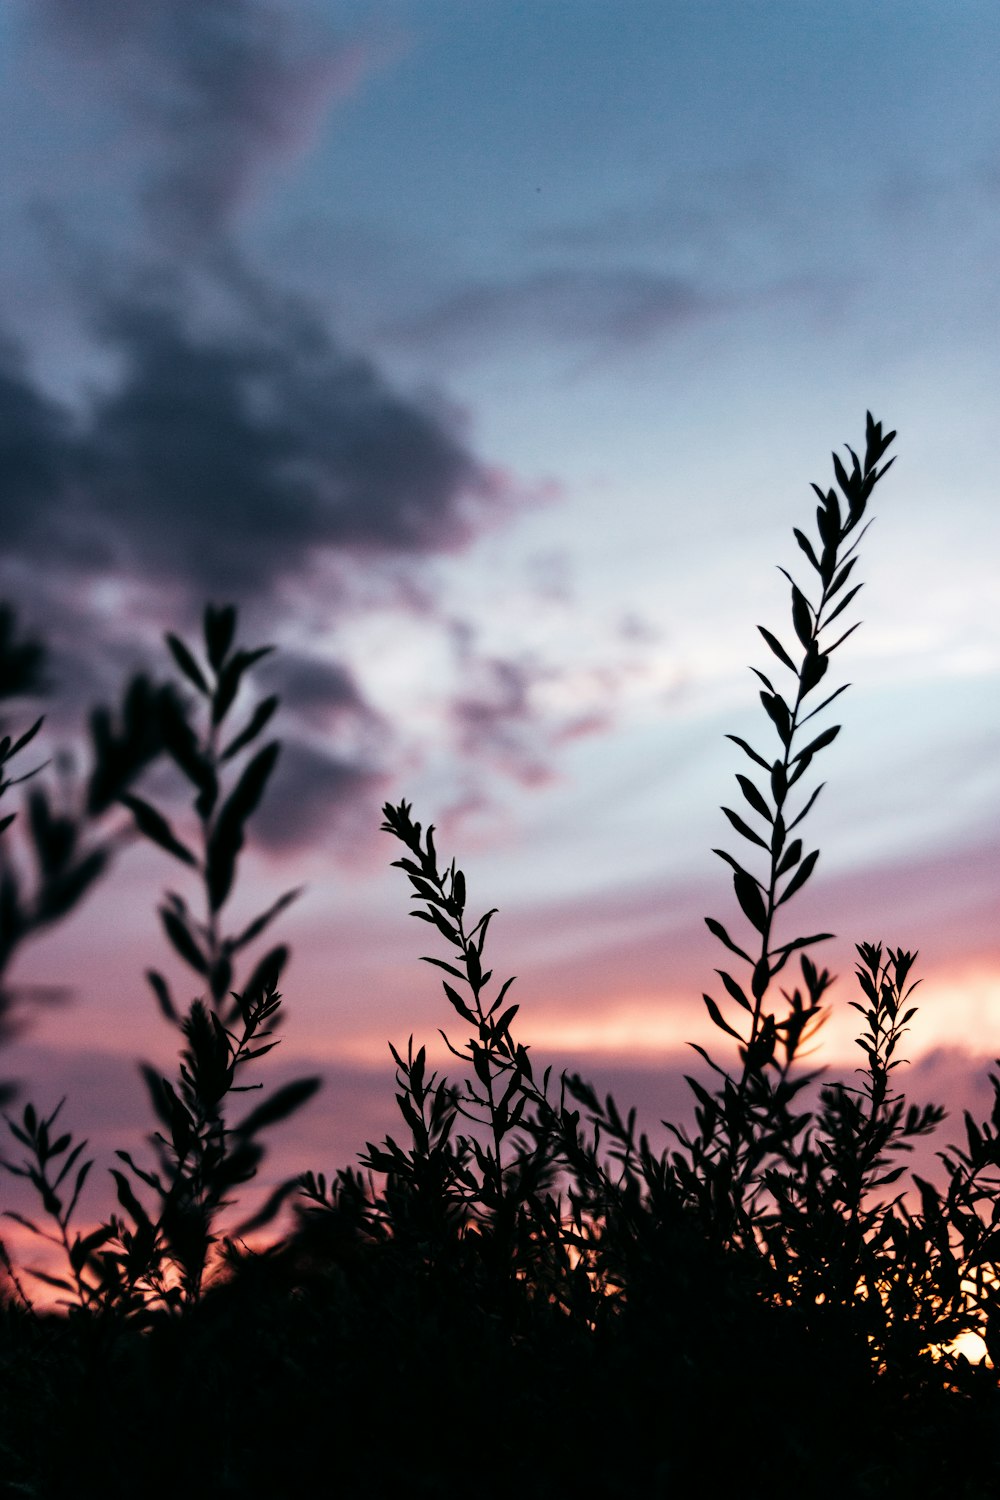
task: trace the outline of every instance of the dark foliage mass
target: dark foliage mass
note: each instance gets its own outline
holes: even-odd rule
[[[78,903],[126,834],[108,815],[157,845],[202,886],[201,915],[172,890],[158,911],[165,938],[204,992],[184,1013],[159,970],[146,975],[159,1008],[182,1037],[176,1079],[142,1065],[158,1124],[145,1165],[123,1150],[113,1171],[120,1211],[84,1233],[74,1215],[91,1163],[56,1109],[7,1115],[19,1157],[4,1164],[33,1183],[46,1220],[20,1222],[62,1249],[65,1271],[31,1273],[59,1291],[63,1312],[38,1312],[9,1256],[0,1348],[0,1465],[11,1495],[291,1495],[336,1492],[499,1495],[995,1496],[1000,1488],[1000,1293],[995,1270],[1000,1203],[1000,1079],[990,1121],[966,1118],[964,1143],[941,1150],[942,1187],[906,1171],[906,1152],[943,1121],[939,1107],[908,1104],[899,1085],[900,1042],[912,1018],[915,955],[867,941],[856,947],[861,1063],[853,1082],[828,1082],[802,1065],[803,1047],[825,1017],[831,977],[809,954],[830,934],[783,935],[784,909],[817,867],[802,830],[820,788],[806,786],[814,761],[839,731],[821,718],[843,689],[826,681],[832,656],[856,626],[845,624],[868,507],[893,436],[868,417],[864,458],[834,459],[836,488],[817,489],[816,535],[794,530],[813,582],[808,590],[791,578],[791,636],[759,630],[783,678],[757,670],[767,741],[734,740],[750,771],[736,774],[740,809],[723,808],[739,852],[717,851],[731,872],[738,926],[706,918],[726,957],[705,1005],[726,1049],[690,1078],[696,1121],[658,1155],[627,1112],[576,1075],[538,1075],[517,1030],[518,1006],[485,957],[492,913],[469,915],[465,877],[401,801],[383,811],[420,920],[428,924],[450,1018],[448,1075],[430,1069],[423,1045],[393,1046],[401,1132],[364,1148],[357,1167],[303,1174],[227,1235],[219,1217],[262,1161],[261,1132],[308,1101],[318,1081],[298,1079],[231,1115],[250,1065],[273,1047],[286,947],[271,947],[238,979],[245,952],[298,893],[287,891],[239,933],[223,930],[246,831],[280,753],[276,739],[257,748],[278,704],[265,697],[236,728],[229,723],[243,677],[268,648],[238,648],[236,610],[207,608],[200,653],[168,635],[179,684],[132,683],[118,724],[107,711],[92,716],[93,768],[77,809],[55,809],[37,781],[12,827],[34,856],[35,885],[26,892],[7,849],[0,888],[0,951],[5,965],[19,942]],[[192,795],[195,838],[184,838],[133,783],[161,755],[170,759]],[[0,617],[0,691],[11,697],[35,686],[41,649],[19,641],[11,612]],[[263,1250],[245,1242],[291,1202],[295,1227]],[[29,745],[38,724],[1,741],[4,768]],[[982,1337],[991,1357],[972,1363],[953,1343],[968,1332]]]

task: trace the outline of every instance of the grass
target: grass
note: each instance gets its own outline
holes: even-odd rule
[[[575,1074],[538,1074],[518,1033],[518,1006],[486,957],[493,912],[470,916],[465,876],[402,801],[383,810],[443,987],[450,1072],[430,1071],[425,1046],[393,1045],[400,1129],[333,1174],[303,1171],[234,1234],[222,1235],[219,1216],[261,1164],[265,1129],[307,1102],[318,1080],[304,1077],[239,1110],[247,1069],[273,1047],[286,948],[272,947],[240,978],[245,953],[299,893],[287,891],[239,933],[223,930],[246,830],[280,753],[278,741],[255,747],[279,705],[266,698],[238,730],[227,727],[240,679],[267,650],[236,647],[236,609],[207,609],[200,653],[167,636],[179,683],[128,690],[121,733],[99,715],[92,726],[95,768],[78,814],[55,813],[35,783],[23,829],[36,854],[39,889],[27,900],[6,860],[0,896],[4,953],[83,898],[123,833],[93,831],[109,815],[126,819],[201,885],[201,914],[172,892],[158,912],[166,940],[197,976],[203,996],[182,1013],[159,971],[148,971],[151,993],[182,1041],[176,1078],[144,1070],[157,1125],[148,1163],[121,1149],[113,1173],[120,1212],[84,1231],[74,1221],[90,1161],[56,1110],[44,1117],[30,1103],[6,1121],[21,1155],[5,1165],[34,1184],[46,1222],[20,1221],[61,1249],[65,1273],[34,1272],[61,1294],[62,1312],[39,1312],[10,1258],[0,1346],[0,1467],[11,1495],[199,1494],[280,1496],[360,1487],[434,1497],[469,1484],[479,1493],[669,1495],[696,1486],[754,1496],[994,1496],[1000,1486],[1000,1409],[993,1361],[999,1361],[1000,1080],[990,1121],[966,1118],[963,1145],[943,1147],[941,1187],[906,1171],[907,1152],[942,1124],[943,1110],[909,1104],[899,1084],[900,1044],[914,1015],[915,955],[868,940],[856,946],[860,1066],[853,1083],[828,1081],[802,1064],[803,1048],[828,1012],[831,977],[812,956],[830,933],[784,937],[788,905],[813,875],[819,854],[805,843],[816,759],[834,739],[830,661],[850,635],[859,548],[893,437],[868,415],[864,457],[834,458],[835,488],[816,488],[815,535],[793,532],[812,582],[804,589],[790,574],[791,634],[760,628],[769,664],[757,673],[765,739],[739,746],[738,806],[722,808],[737,852],[718,849],[733,887],[733,915],[706,920],[724,955],[705,1005],[721,1044],[689,1078],[695,1118],[659,1153],[636,1131],[635,1116]],[[158,755],[169,757],[190,788],[198,840],[187,844],[132,784]],[[0,662],[22,689],[41,659],[18,643],[9,611],[0,630]],[[295,1206],[295,1228],[265,1251],[249,1252],[239,1235],[269,1223],[285,1201]],[[976,1363],[948,1349],[963,1332],[980,1334],[993,1358]],[[0,750],[4,765],[29,745],[37,724]]]

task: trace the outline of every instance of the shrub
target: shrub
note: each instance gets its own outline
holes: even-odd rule
[[[216,1231],[221,1210],[261,1162],[260,1132],[311,1096],[315,1078],[288,1084],[232,1126],[226,1113],[247,1064],[270,1050],[285,948],[272,948],[235,992],[232,962],[298,894],[288,891],[237,936],[220,928],[244,833],[279,753],[276,741],[253,753],[224,797],[221,774],[259,736],[278,704],[267,698],[222,749],[220,732],[243,674],[264,652],[235,650],[236,610],[206,610],[203,664],[173,635],[167,644],[206,721],[200,734],[177,687],[156,695],[161,743],[193,789],[198,851],[129,786],[141,763],[128,755],[114,795],[142,833],[201,879],[206,919],[170,892],[159,912],[165,934],[205,991],[183,1016],[157,970],[147,976],[160,1008],[184,1036],[178,1080],[143,1069],[161,1127],[152,1138],[158,1165],[113,1168],[121,1213],[83,1235],[72,1227],[86,1149],[30,1104],[7,1124],[27,1155],[8,1169],[29,1176],[54,1227],[69,1270],[56,1281],[70,1316],[38,1315],[19,1280],[3,1312],[3,1451],[17,1492],[37,1495],[196,1491],[269,1495],[300,1493],[322,1469],[342,1482],[437,1496],[473,1478],[479,1492],[666,1494],[701,1483],[747,1495],[994,1496],[1000,1477],[996,1248],[1000,1209],[1000,1078],[990,1122],[965,1117],[966,1143],[941,1150],[943,1188],[905,1171],[905,1154],[944,1119],[940,1107],[910,1105],[898,1085],[899,1045],[912,1020],[915,955],[871,941],[857,944],[861,1066],[851,1083],[802,1067],[803,1046],[825,1017],[832,978],[811,955],[830,933],[787,937],[780,924],[818,863],[802,832],[821,787],[807,788],[814,762],[840,730],[821,718],[844,690],[826,682],[832,657],[857,626],[843,622],[860,586],[853,578],[869,505],[893,437],[868,415],[864,457],[834,458],[835,488],[817,488],[816,536],[793,532],[814,579],[811,593],[790,576],[792,636],[759,630],[788,687],[756,668],[770,749],[730,736],[752,769],[738,774],[739,808],[722,808],[740,853],[716,850],[730,870],[739,926],[705,919],[727,957],[704,1004],[727,1049],[689,1079],[695,1118],[658,1154],[627,1112],[576,1074],[536,1074],[507,981],[496,982],[485,953],[493,911],[470,917],[465,876],[402,802],[383,809],[417,908],[448,956],[428,955],[465,1040],[443,1032],[456,1077],[429,1068],[425,1046],[392,1046],[402,1132],[366,1146],[357,1165],[284,1183],[256,1219],[265,1224],[297,1186],[295,1228],[262,1253]],[[975,1364],[952,1346],[966,1333],[980,1333],[992,1357]],[[36,845],[47,824],[37,812],[30,826]]]

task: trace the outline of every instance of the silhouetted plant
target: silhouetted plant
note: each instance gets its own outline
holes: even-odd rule
[[[837,490],[818,489],[817,539],[794,533],[819,584],[814,600],[789,576],[795,648],[758,627],[794,685],[787,693],[759,670],[761,704],[779,742],[773,755],[731,736],[761,774],[736,778],[751,814],[723,809],[732,827],[764,860],[757,875],[724,849],[749,939],[705,919],[739,967],[717,970],[725,994],[704,1004],[736,1060],[728,1064],[697,1045],[708,1074],[691,1078],[694,1125],[669,1122],[670,1147],[656,1152],[628,1110],[575,1074],[536,1079],[506,982],[496,985],[484,951],[493,911],[470,920],[464,872],[442,860],[407,802],[385,805],[383,828],[400,842],[418,918],[434,927],[449,955],[424,960],[443,971],[445,998],[467,1033],[461,1045],[441,1031],[458,1076],[429,1068],[425,1046],[390,1047],[406,1136],[367,1144],[357,1167],[301,1175],[294,1231],[261,1252],[217,1233],[220,1211],[260,1165],[259,1131],[303,1103],[317,1081],[296,1080],[231,1126],[226,1111],[249,1063],[270,1049],[285,949],[273,947],[234,991],[234,960],[298,893],[290,890],[234,937],[221,930],[245,829],[276,761],[277,741],[255,752],[224,794],[225,766],[261,734],[278,702],[267,698],[225,743],[221,731],[245,670],[265,652],[234,649],[236,610],[206,610],[203,663],[175,636],[167,644],[196,699],[163,699],[163,742],[193,791],[197,837],[180,837],[166,816],[120,781],[116,791],[140,830],[202,881],[204,918],[171,890],[159,911],[166,937],[205,993],[182,1011],[159,970],[147,974],[159,1006],[184,1037],[177,1080],[143,1068],[159,1121],[154,1169],[119,1151],[119,1216],[83,1235],[71,1224],[88,1171],[85,1146],[29,1105],[10,1127],[26,1156],[10,1168],[33,1183],[51,1223],[70,1270],[54,1282],[70,1303],[71,1319],[29,1317],[26,1298],[0,1306],[1,1459],[24,1494],[132,1494],[140,1469],[150,1495],[303,1493],[332,1454],[342,1487],[370,1487],[375,1453],[382,1488],[433,1497],[475,1474],[482,1493],[540,1497],[556,1492],[669,1495],[710,1486],[740,1495],[994,1497],[1000,1488],[1000,1278],[1000,1075],[989,1122],[965,1118],[965,1144],[940,1151],[945,1186],[906,1173],[906,1155],[944,1119],[940,1107],[910,1105],[898,1084],[901,1040],[912,1022],[915,954],[869,942],[857,946],[863,1066],[842,1081],[803,1066],[804,1045],[824,1018],[832,979],[806,951],[830,934],[790,937],[778,923],[818,863],[799,832],[819,792],[801,789],[813,761],[839,731],[813,722],[844,689],[821,695],[831,656],[856,626],[828,638],[860,587],[851,580],[867,509],[892,437],[868,415],[864,460],[834,461]],[[974,1364],[953,1345],[971,1331],[984,1336],[992,1361]],[[120,1415],[112,1441],[101,1436],[103,1400]],[[157,1430],[185,1437],[159,1446],[151,1472],[148,1434]],[[693,1440],[712,1423],[721,1435],[709,1454]],[[264,1224],[289,1191],[284,1183],[256,1218]],[[205,1282],[211,1247],[221,1250],[222,1270]],[[57,1414],[65,1441],[53,1446],[45,1426]]]
[[[815,544],[796,526],[794,536],[820,583],[819,598],[812,602],[783,567],[791,587],[792,624],[799,654],[798,661],[769,629],[757,627],[770,650],[793,679],[794,696],[782,694],[763,671],[752,669],[762,684],[759,698],[779,741],[779,753],[772,761],[739,736],[728,736],[765,775],[764,787],[742,773],[736,778],[746,804],[763,821],[758,830],[731,808],[722,809],[736,833],[766,854],[764,877],[755,876],[724,849],[714,851],[732,867],[735,896],[757,944],[748,951],[733,940],[721,922],[707,917],[706,923],[725,948],[750,969],[749,982],[740,983],[728,970],[717,970],[734,1011],[730,1022],[710,994],[703,997],[714,1025],[738,1043],[741,1068],[735,1080],[724,1070],[712,1104],[703,1097],[698,1166],[715,1215],[731,1212],[733,1232],[750,1234],[763,1162],[769,1154],[790,1146],[807,1118],[793,1114],[793,1101],[811,1078],[791,1076],[802,1042],[823,1018],[822,1003],[831,978],[802,953],[800,959],[805,995],[796,987],[778,1010],[768,1007],[769,989],[792,955],[828,938],[828,932],[776,941],[777,914],[808,881],[818,861],[819,850],[805,851],[801,836],[790,837],[806,818],[823,787],[820,783],[793,813],[789,798],[819,753],[838,736],[840,725],[829,725],[800,744],[799,733],[846,689],[843,684],[806,712],[806,701],[825,679],[833,652],[858,628],[854,623],[831,642],[827,633],[859,593],[860,582],[848,588],[867,523],[863,523],[871,493],[894,460],[878,466],[896,433],[885,434],[868,412],[864,464],[850,448],[850,470],[833,454],[835,475],[841,494],[812,485],[818,499]]]
[[[247,670],[274,649],[268,646],[247,650],[236,645],[237,612],[234,606],[206,606],[203,622],[204,663],[172,632],[165,637],[173,658],[202,705],[201,734],[192,726],[193,704],[176,707],[165,717],[165,748],[191,787],[198,830],[198,853],[178,838],[168,819],[145,800],[124,796],[141,832],[201,877],[205,915],[200,921],[180,894],[170,890],[158,912],[169,943],[207,989],[208,1010],[199,999],[183,1017],[178,1011],[166,979],[158,970],[147,971],[147,979],[166,1018],[181,1027],[188,1044],[180,1094],[146,1064],[142,1068],[156,1113],[172,1135],[169,1145],[159,1133],[154,1140],[170,1187],[167,1237],[175,1236],[178,1254],[196,1222],[195,1243],[211,1243],[208,1222],[226,1202],[220,1194],[255,1175],[264,1149],[253,1137],[264,1124],[281,1119],[300,1107],[320,1087],[317,1077],[292,1081],[230,1133],[234,1139],[227,1153],[225,1125],[217,1117],[204,1141],[199,1134],[231,1088],[235,1063],[264,1055],[275,1043],[244,1050],[263,1019],[273,1027],[280,1021],[277,986],[289,953],[285,944],[274,945],[257,962],[239,991],[232,990],[235,960],[301,893],[301,886],[285,892],[236,934],[223,935],[219,917],[233,890],[247,821],[261,800],[281,750],[275,739],[254,752],[240,769],[230,790],[224,794],[224,774],[257,740],[274,715],[279,700],[275,694],[260,701],[241,728],[227,734],[224,728]],[[233,1231],[244,1234],[271,1221],[296,1184],[294,1178],[278,1186],[261,1209]],[[205,1258],[184,1244],[185,1289],[197,1298]],[[179,1189],[176,1130],[186,1147],[201,1141],[199,1165],[186,1157],[187,1196]]]
[[[851,470],[834,454],[834,469],[847,514],[834,491],[813,487],[819,499],[816,544],[796,527],[795,538],[821,582],[819,599],[812,603],[790,576],[793,629],[801,655],[798,663],[774,633],[758,627],[771,652],[794,678],[794,696],[785,697],[766,674],[753,668],[762,685],[760,700],[780,745],[772,761],[739,736],[728,736],[767,777],[764,791],[748,776],[736,775],[741,794],[762,823],[760,832],[730,807],[722,808],[734,830],[768,857],[765,875],[758,879],[725,849],[714,851],[732,867],[735,895],[758,946],[748,952],[716,918],[705,919],[711,931],[751,972],[743,984],[728,970],[719,970],[732,1020],[708,993],[703,998],[712,1022],[738,1048],[739,1068],[734,1074],[693,1043],[715,1076],[715,1086],[687,1077],[695,1099],[695,1131],[665,1121],[681,1148],[656,1157],[644,1138],[635,1139],[634,1114],[624,1120],[610,1097],[603,1106],[592,1089],[576,1076],[566,1080],[570,1091],[586,1110],[595,1141],[584,1172],[577,1163],[579,1207],[602,1225],[603,1267],[599,1277],[613,1286],[625,1285],[630,1275],[620,1261],[624,1246],[638,1247],[643,1233],[651,1236],[664,1254],[664,1237],[679,1255],[677,1241],[695,1246],[698,1257],[743,1254],[751,1265],[762,1250],[760,1223],[776,1161],[795,1156],[796,1140],[811,1119],[795,1102],[817,1075],[796,1070],[803,1045],[824,1017],[823,1000],[832,980],[803,950],[830,937],[828,932],[777,941],[777,912],[805,885],[816,865],[819,851],[805,852],[801,836],[790,837],[806,818],[820,791],[817,786],[794,813],[788,799],[818,753],[835,739],[840,727],[833,724],[800,744],[799,733],[841,694],[841,686],[807,711],[806,700],[825,678],[832,654],[857,626],[830,642],[826,633],[855,597],[861,585],[845,589],[855,564],[869,497],[891,462],[878,466],[895,434],[886,435],[868,413],[864,464],[851,452]],[[772,983],[798,952],[804,989],[782,990],[783,1008],[769,1005]],[[596,1152],[602,1138],[619,1166],[617,1179],[602,1169]]]
[[[916,955],[893,950],[884,956],[881,945],[859,944],[857,977],[866,1002],[850,1002],[867,1023],[857,1043],[867,1058],[859,1086],[837,1081],[821,1088],[820,1107],[800,1146],[765,1176],[775,1206],[760,1218],[760,1228],[776,1273],[775,1296],[801,1306],[825,1327],[834,1319],[849,1320],[859,1345],[867,1344],[871,1357],[886,1366],[894,1336],[905,1323],[907,1354],[922,1353],[957,1336],[954,1266],[942,1264],[948,1285],[903,1250],[897,1212],[901,1199],[872,1198],[878,1189],[897,1185],[906,1170],[895,1158],[912,1150],[912,1141],[935,1130],[945,1116],[941,1107],[907,1105],[903,1094],[891,1092],[891,1075],[902,1060],[893,1054],[916,1008],[906,1006],[915,985],[906,986]],[[913,1349],[918,1318],[922,1337],[919,1347]]]
[[[467,1070],[460,1085],[427,1070],[425,1046],[415,1051],[411,1035],[405,1057],[392,1045],[398,1089],[396,1100],[412,1140],[407,1150],[390,1135],[380,1147],[369,1142],[360,1165],[385,1177],[384,1188],[359,1194],[359,1178],[334,1177],[328,1197],[325,1183],[308,1173],[302,1185],[315,1210],[324,1206],[343,1214],[347,1196],[353,1199],[355,1217],[400,1249],[405,1245],[428,1268],[449,1260],[487,1288],[507,1316],[512,1316],[511,1283],[536,1279],[542,1243],[537,1226],[557,1169],[547,1092],[549,1069],[538,1087],[527,1050],[510,1031],[520,1006],[506,1003],[512,977],[488,994],[494,975],[484,964],[484,947],[493,910],[470,925],[466,913],[466,879],[454,861],[440,869],[432,827],[424,832],[405,802],[385,807],[383,828],[402,843],[409,853],[392,863],[406,872],[420,907],[411,914],[435,927],[453,949],[454,962],[434,957],[424,959],[448,975],[442,982],[446,999],[470,1032],[463,1047],[455,1046],[443,1029],[440,1033],[449,1051]]]
[[[72,1279],[34,1271],[34,1275],[74,1297],[77,1303],[136,1316],[158,1303],[171,1309],[199,1299],[218,1213],[234,1201],[226,1195],[253,1177],[265,1153],[258,1132],[301,1107],[320,1085],[316,1077],[290,1081],[234,1126],[227,1126],[223,1106],[228,1095],[263,1086],[236,1084],[237,1069],[272,1050],[270,1035],[279,1014],[278,978],[288,954],[283,945],[272,948],[256,965],[240,994],[231,990],[234,955],[250,944],[300,892],[288,891],[232,938],[221,935],[218,916],[232,890],[246,823],[260,800],[281,748],[275,740],[252,756],[223,797],[221,771],[257,738],[277,707],[277,698],[265,699],[222,748],[219,740],[245,671],[272,648],[235,649],[236,609],[207,607],[204,618],[205,670],[182,640],[169,633],[166,640],[175,660],[204,701],[206,724],[200,739],[190,721],[191,709],[174,689],[160,693],[162,743],[193,787],[202,850],[198,856],[178,838],[165,815],[117,782],[117,799],[130,810],[140,833],[201,876],[207,917],[199,922],[180,895],[171,891],[159,913],[168,940],[209,991],[180,1014],[163,975],[153,969],[146,974],[163,1014],[181,1029],[185,1043],[176,1085],[145,1063],[140,1066],[163,1130],[151,1135],[159,1169],[141,1167],[125,1149],[116,1153],[135,1179],[156,1195],[156,1210],[147,1211],[125,1173],[112,1170],[123,1213],[86,1235],[70,1237],[69,1222],[92,1161],[80,1166],[69,1202],[64,1203],[57,1189],[88,1143],[73,1144],[70,1132],[51,1143],[48,1132],[55,1115],[39,1122],[33,1105],[27,1105],[20,1127],[8,1119],[10,1129],[35,1158],[7,1168],[32,1180],[58,1230],[52,1235],[21,1215],[12,1215],[33,1232],[63,1245]],[[116,741],[105,718],[98,718],[94,740],[104,747],[98,803],[115,787],[114,767],[131,763],[120,739]],[[280,1185],[237,1233],[269,1223],[296,1184],[294,1179]],[[55,1182],[46,1175],[50,1160],[69,1151]]]
[[[18,639],[15,612],[7,605],[0,605],[0,699],[34,696],[49,690],[44,675],[45,651],[41,641]],[[0,795],[6,793],[11,786],[19,784],[38,774],[46,763],[42,763],[16,777],[7,776],[4,769],[12,759],[32,741],[42,727],[44,716],[39,716],[32,725],[14,740],[5,732],[0,740]],[[16,812],[11,812],[0,818],[0,833],[4,832],[16,818]]]
[[[123,693],[119,727],[107,707],[96,708],[90,718],[91,770],[82,788],[63,778],[61,806],[55,807],[50,789],[37,783],[28,794],[25,835],[34,869],[34,889],[27,892],[7,837],[0,838],[0,1042],[13,1035],[15,1001],[39,994],[12,988],[3,978],[19,946],[71,912],[106,869],[130,832],[119,821],[108,830],[105,819],[128,788],[162,751],[162,717],[172,689],[153,686],[144,674],[135,675]],[[15,612],[0,605],[0,698],[36,695],[49,689],[45,674],[45,649],[39,641],[17,639]],[[33,740],[45,721],[41,715],[15,739],[5,733],[0,741],[0,793],[37,776],[50,763],[46,761],[15,778],[3,775],[3,768]],[[0,818],[0,835],[5,835],[18,814],[11,812]]]

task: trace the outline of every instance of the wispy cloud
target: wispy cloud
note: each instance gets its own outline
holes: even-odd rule
[[[692,280],[651,269],[638,268],[580,269],[566,266],[534,271],[507,281],[472,283],[440,299],[421,311],[383,331],[388,338],[404,345],[427,346],[466,356],[488,349],[495,353],[497,341],[512,341],[523,347],[526,340],[546,340],[591,352],[614,352],[664,336],[694,320],[711,316],[722,304]]]
[[[480,648],[471,622],[457,620],[451,622],[451,636],[459,683],[447,706],[451,734],[463,764],[493,769],[527,787],[543,785],[555,777],[556,750],[573,740],[608,732],[615,723],[615,711],[627,671],[623,663],[616,669],[580,671],[579,667],[543,657],[540,653],[501,654]]]
[[[350,94],[385,51],[374,43],[338,37],[306,10],[266,0],[131,0],[124,7],[115,0],[90,0],[83,6],[68,0],[38,0],[32,11],[36,34],[75,61],[74,80],[123,113],[146,160],[145,205],[154,229],[178,245],[220,233],[237,210],[253,197],[271,168],[300,154],[313,142],[333,102]]]
[[[746,162],[740,170],[703,168],[696,173],[671,172],[657,190],[640,199],[627,200],[535,227],[526,234],[523,242],[530,251],[571,255],[628,255],[656,253],[682,258],[692,253],[722,257],[735,240],[745,240],[747,232],[787,235],[796,223],[798,190],[785,173],[773,162]]]

